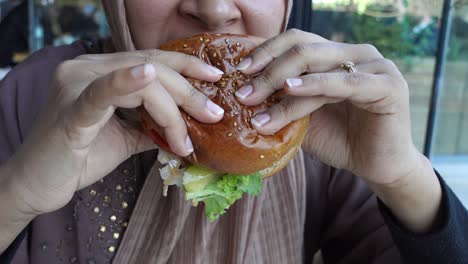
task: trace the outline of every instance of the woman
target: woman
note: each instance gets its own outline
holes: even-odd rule
[[[462,263],[465,244],[447,238],[467,230],[454,222],[466,218],[466,212],[445,184],[438,179],[427,159],[416,150],[411,139],[408,88],[397,68],[370,45],[350,45],[330,42],[310,33],[295,30],[284,32],[292,3],[281,0],[256,1],[238,0],[163,1],[131,0],[103,0],[112,30],[112,45],[99,46],[79,42],[69,46],[43,50],[15,69],[2,83],[0,91],[0,162],[0,212],[0,248],[2,252],[10,245],[4,256],[11,256],[13,263],[106,263],[290,263],[309,262],[314,251],[321,249],[327,262],[336,263],[439,263],[449,256],[456,263]],[[173,152],[186,157],[193,149],[178,106],[202,122],[218,122],[223,114],[220,108],[190,86],[180,75],[211,81],[220,79],[220,71],[192,57],[155,50],[161,43],[207,31],[249,34],[270,39],[251,54],[238,68],[246,74],[266,70],[237,93],[239,100],[248,105],[261,102],[276,89],[284,88],[290,96],[267,112],[255,117],[252,123],[261,134],[273,133],[293,120],[313,113],[309,133],[301,151],[285,170],[265,182],[261,198],[245,197],[234,205],[225,216],[212,225],[206,220],[200,207],[194,208],[184,200],[182,191],[171,189],[167,198],[161,198],[162,185],[155,162],[155,146],[138,130],[114,114],[117,108],[133,108],[143,105],[163,128]],[[352,61],[355,65],[348,63],[346,72],[338,68],[344,61]],[[373,192],[381,199],[380,212]],[[152,49],[143,53],[135,50]]]

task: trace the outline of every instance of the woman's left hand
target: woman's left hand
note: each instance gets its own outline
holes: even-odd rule
[[[426,230],[437,213],[440,202],[440,185],[429,163],[413,144],[411,133],[409,94],[408,86],[395,64],[381,55],[375,47],[367,44],[354,45],[332,42],[311,33],[294,30],[290,30],[265,42],[250,54],[237,68],[248,75],[262,71],[250,84],[241,88],[236,94],[240,101],[247,105],[254,105],[262,102],[273,93],[282,89],[286,94],[283,100],[265,112],[252,119],[252,123],[261,134],[272,134],[293,121],[311,114],[309,130],[303,145],[304,150],[312,154],[322,161],[334,167],[348,170],[367,181],[377,194],[394,210],[395,214],[415,219],[406,219],[409,227],[416,231]],[[346,61],[354,62],[356,71],[352,72],[339,66]],[[414,206],[418,206],[425,202],[425,211],[413,217]],[[408,202],[408,209],[401,205],[402,198],[415,203]],[[419,197],[414,195],[421,195],[419,188],[428,193]],[[426,206],[430,199],[435,199],[432,206]]]
[[[372,45],[355,45],[332,42],[310,33],[297,30],[290,30],[264,43],[237,67],[244,73],[253,73],[265,70],[252,81],[252,86],[245,86],[236,93],[242,103],[252,106],[263,101],[274,92],[283,89],[287,94],[285,98],[266,112],[255,117],[252,123],[261,134],[273,134],[289,123],[312,113],[310,127],[303,146],[306,151],[313,154],[322,161],[332,166],[349,170],[370,182],[381,184],[391,183],[412,172],[419,158],[418,153],[412,142],[409,105],[409,94],[407,84],[395,65],[389,60],[384,58]],[[345,60],[355,63],[356,72],[349,72],[339,67]]]

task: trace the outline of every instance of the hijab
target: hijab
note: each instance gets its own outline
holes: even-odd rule
[[[212,261],[218,257],[221,262],[225,254],[214,253],[204,254],[209,256],[193,256],[194,252],[208,252],[203,246],[208,244],[215,232],[234,232],[235,236],[239,236],[237,243],[242,246],[230,248],[231,262],[243,262],[246,258],[246,254],[250,254],[246,246],[250,244],[249,240],[252,236],[248,234],[253,225],[249,221],[260,218],[261,208],[255,204],[266,203],[248,198],[231,210],[235,217],[231,217],[222,223],[216,224],[204,224],[200,223],[205,218],[199,213],[193,213],[190,203],[186,202],[182,191],[172,190],[166,198],[162,199],[162,182],[159,175],[160,164],[156,162],[146,179],[131,217],[129,225],[114,260],[114,263],[139,263],[138,260],[153,263],[165,263],[174,256],[176,244],[180,244],[184,237],[182,233],[197,232],[193,236],[200,240],[186,246],[195,249],[186,251],[185,256],[176,256],[178,261],[199,260],[207,257]],[[125,0],[102,0],[110,27],[113,47],[117,51],[131,51],[136,49],[132,37],[127,21],[125,7]],[[282,31],[286,30],[292,7],[292,0],[286,0],[285,16],[282,25]],[[289,245],[295,245],[294,249],[290,248],[291,252],[301,246],[295,242],[290,242]],[[294,166],[289,166],[292,171]],[[270,198],[270,202],[276,199]],[[231,228],[235,231],[227,231]],[[190,225],[195,228],[189,229]],[[301,167],[298,163],[297,167]],[[302,235],[298,232],[298,236]]]

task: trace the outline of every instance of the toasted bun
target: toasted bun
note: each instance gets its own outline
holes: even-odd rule
[[[256,115],[263,112],[283,97],[281,92],[276,93],[259,106],[250,107],[240,104],[234,93],[245,84],[249,83],[252,76],[245,75],[236,70],[236,65],[260,43],[259,39],[243,35],[221,34],[203,34],[188,39],[174,41],[161,46],[161,50],[175,51],[193,55],[220,69],[225,73],[221,80],[215,83],[208,83],[203,81],[186,78],[194,87],[202,92],[225,110],[224,118],[216,124],[203,124],[192,118],[186,113],[182,111],[182,115],[186,123],[195,149],[193,154],[187,158],[189,162],[221,172],[244,175],[259,172],[265,177],[271,176],[286,166],[290,159],[292,159],[300,147],[306,133],[310,118],[305,117],[292,123],[273,135],[260,135],[251,125],[250,120]],[[141,110],[145,130],[159,146],[167,149],[167,144],[160,135],[161,130],[145,110]]]

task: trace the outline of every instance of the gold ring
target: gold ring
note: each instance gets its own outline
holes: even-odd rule
[[[350,73],[358,72],[357,71],[355,67],[355,63],[354,63],[351,61],[343,61],[345,62],[341,63],[340,68],[349,72]]]

